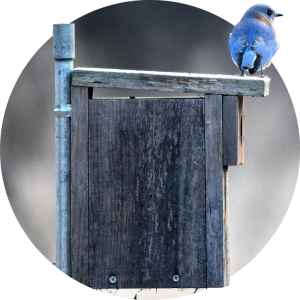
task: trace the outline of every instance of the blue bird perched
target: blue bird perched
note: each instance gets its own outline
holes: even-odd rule
[[[248,9],[238,24],[234,27],[229,39],[229,48],[233,61],[242,72],[240,75],[243,76],[246,69],[250,74],[254,74],[261,68],[261,77],[264,77],[263,70],[271,64],[273,58],[279,47],[279,41],[275,29],[273,25],[276,17],[283,16],[283,15],[274,11],[270,6],[263,4],[257,4]]]

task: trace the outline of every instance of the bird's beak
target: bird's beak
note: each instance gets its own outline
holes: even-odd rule
[[[279,17],[284,15],[283,14],[277,13],[276,13],[275,17]]]

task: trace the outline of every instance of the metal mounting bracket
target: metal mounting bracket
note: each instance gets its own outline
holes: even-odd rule
[[[54,110],[55,116],[55,117],[60,118],[67,117],[71,117],[71,104],[64,104],[62,105],[56,105]]]

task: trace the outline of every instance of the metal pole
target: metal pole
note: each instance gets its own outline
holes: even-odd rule
[[[70,112],[71,90],[71,78],[73,66],[73,60],[75,57],[74,28],[74,24],[55,24],[53,27],[53,48],[55,63],[55,125],[56,147],[56,237],[56,266],[67,275],[71,275],[70,243],[71,219],[71,175],[70,171],[71,131]]]

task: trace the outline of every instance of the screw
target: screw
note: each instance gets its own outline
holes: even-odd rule
[[[179,275],[174,275],[173,277],[173,281],[176,282],[178,282],[180,278],[179,279]]]
[[[116,283],[117,280],[116,276],[111,276],[109,279],[110,283]]]

